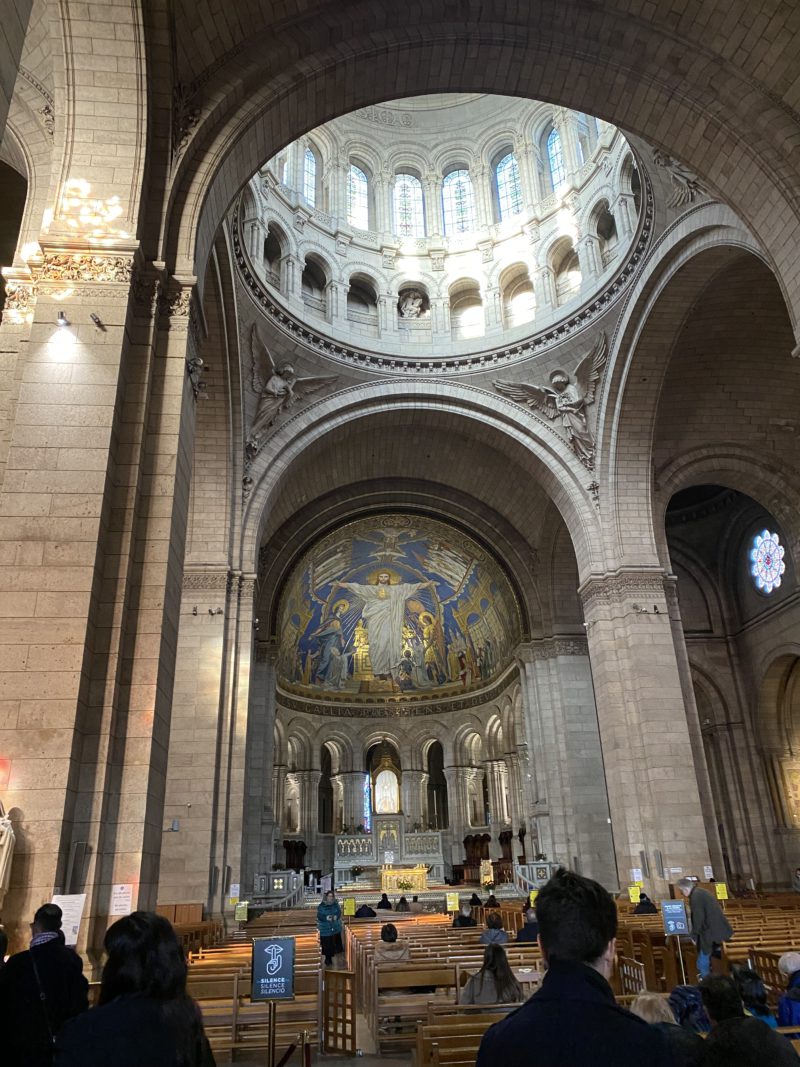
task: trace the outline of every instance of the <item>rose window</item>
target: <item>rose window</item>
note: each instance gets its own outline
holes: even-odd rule
[[[758,589],[766,594],[770,594],[781,585],[782,576],[786,568],[784,560],[785,550],[780,542],[778,534],[765,529],[754,537],[753,546],[750,553],[751,567],[751,573]]]

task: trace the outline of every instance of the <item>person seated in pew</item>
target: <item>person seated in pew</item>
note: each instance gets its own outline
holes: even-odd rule
[[[478,924],[473,916],[472,918],[472,907],[468,904],[463,904],[459,912],[455,914],[452,925],[454,928],[467,927],[474,927]]]
[[[392,905],[388,898],[387,894],[384,892],[376,906],[378,910],[392,910]]]
[[[510,966],[504,949],[498,944],[487,944],[481,969],[475,974],[471,976],[461,992],[459,1002],[463,1004],[484,1004],[515,1003],[523,1000],[523,991]]]
[[[633,911],[633,914],[657,914],[658,910],[656,906],[645,892],[640,892],[640,898]]]
[[[371,918],[376,917],[376,911],[370,907],[367,903],[363,903],[354,913],[354,918]]]
[[[398,932],[396,926],[392,923],[383,924],[380,936],[380,941],[375,945],[373,957],[376,963],[389,963],[408,962],[410,958],[410,947],[408,942],[404,940],[398,940]]]
[[[731,968],[731,974],[743,1004],[746,1016],[751,1016],[760,1019],[773,1029],[777,1029],[777,1020],[774,1014],[770,1011],[767,1000],[767,993],[763,981],[757,972],[745,966],[735,965]]]
[[[631,1004],[630,1011],[664,1034],[672,1050],[674,1067],[699,1067],[701,1057],[704,1047],[704,1040],[697,1032],[679,1025],[669,1002],[667,994],[645,992],[638,995]]]
[[[492,912],[487,916],[486,923],[486,930],[481,934],[479,939],[481,943],[485,945],[494,944],[505,944],[508,940],[508,933],[503,929],[502,918],[498,912]]]
[[[512,1014],[490,1027],[482,1038],[475,1067],[550,1067],[664,1067],[672,1067],[672,1053],[664,1036],[639,1018],[617,1005],[609,982],[616,958],[617,908],[610,894],[598,883],[561,868],[539,892],[536,903],[540,942],[547,969],[540,989]]]
[[[410,912],[410,906],[405,896],[403,894],[398,901],[395,907],[395,912]]]
[[[469,903],[471,907],[482,907],[482,902],[480,898],[477,893],[473,892],[470,899]]]
[[[800,952],[787,952],[782,955],[778,962],[778,969],[787,979],[786,991],[779,997],[778,1008],[778,1026],[783,1027],[800,1025]]]
[[[487,898],[484,908],[498,908],[499,906],[498,902],[495,897],[493,893]]]
[[[530,905],[525,912],[525,922],[521,928],[517,931],[516,940],[517,943],[535,943],[538,939],[539,929],[537,921],[535,909]]]
[[[410,912],[418,914],[423,912],[423,904],[419,900],[416,894],[412,896],[412,900],[409,907]]]
[[[788,1039],[772,1030],[758,1019],[745,1016],[743,1005],[734,981],[729,976],[712,976],[701,983],[700,990],[706,1012],[712,1024],[712,1030],[705,1042],[699,1067],[785,1067],[798,1064],[798,1056]]]

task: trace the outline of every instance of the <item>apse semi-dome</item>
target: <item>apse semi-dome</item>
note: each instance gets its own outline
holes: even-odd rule
[[[520,613],[515,595],[499,563],[467,534],[439,521],[417,515],[394,513],[352,521],[323,538],[304,554],[289,577],[280,602],[278,675],[282,689],[299,695],[374,702],[375,698],[439,698],[487,687],[508,668],[521,635]]]
[[[297,335],[296,323],[302,323],[333,358],[352,352],[401,357],[412,364],[497,350],[521,354],[529,338],[581,327],[618,295],[649,235],[649,210],[632,150],[618,129],[591,116],[537,101],[459,94],[402,100],[360,110],[317,128],[270,159],[246,187],[231,216],[235,254],[248,288],[277,324]]]

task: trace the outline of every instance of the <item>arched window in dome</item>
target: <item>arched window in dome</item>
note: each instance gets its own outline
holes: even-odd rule
[[[395,176],[393,204],[394,208],[394,232],[399,236],[416,238],[425,236],[425,229],[422,184],[416,176],[408,173],[400,173]]]
[[[770,594],[782,584],[782,576],[787,568],[784,560],[785,550],[777,533],[764,529],[753,538],[749,555],[749,569],[754,582],[758,590],[766,594]]]
[[[310,147],[306,147],[304,155],[303,172],[303,196],[309,207],[314,208],[316,204],[317,160],[315,153]]]
[[[553,189],[557,192],[566,184],[566,177],[561,139],[558,130],[554,127],[548,136],[546,144],[548,161]]]
[[[495,175],[499,209],[500,221],[504,221],[522,211],[522,191],[520,177],[519,166],[514,154],[510,152],[502,157],[495,167]]]
[[[355,228],[365,230],[369,229],[369,184],[367,176],[361,168],[351,162],[348,173],[347,196],[347,216],[349,224]]]
[[[444,178],[442,188],[442,196],[445,233],[449,235],[470,232],[476,228],[475,204],[471,179],[467,169],[456,169],[448,173]]]

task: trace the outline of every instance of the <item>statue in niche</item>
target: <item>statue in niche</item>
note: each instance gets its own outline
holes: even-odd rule
[[[377,814],[396,814],[399,810],[399,793],[397,776],[392,770],[385,768],[378,773],[375,780],[375,809]]]
[[[9,888],[12,862],[16,840],[16,836],[10,819],[7,815],[0,800],[0,908],[2,908],[5,896]]]
[[[299,401],[324,388],[333,385],[338,379],[338,375],[298,377],[293,366],[287,362],[277,367],[260,337],[256,325],[252,324],[250,334],[251,376],[252,389],[259,395],[259,404],[246,444],[248,456],[252,457],[258,450],[263,434],[278,416],[286,412]]]
[[[572,449],[586,468],[592,470],[594,465],[595,439],[587,423],[586,406],[594,402],[597,383],[607,359],[607,341],[605,333],[601,333],[592,350],[579,364],[575,373],[575,385],[571,381],[569,375],[562,370],[555,370],[550,377],[551,387],[499,381],[493,383],[499,393],[554,420],[560,418]]]
[[[424,297],[421,291],[417,289],[412,289],[404,292],[400,298],[399,307],[402,318],[415,319],[420,318],[423,312]]]

